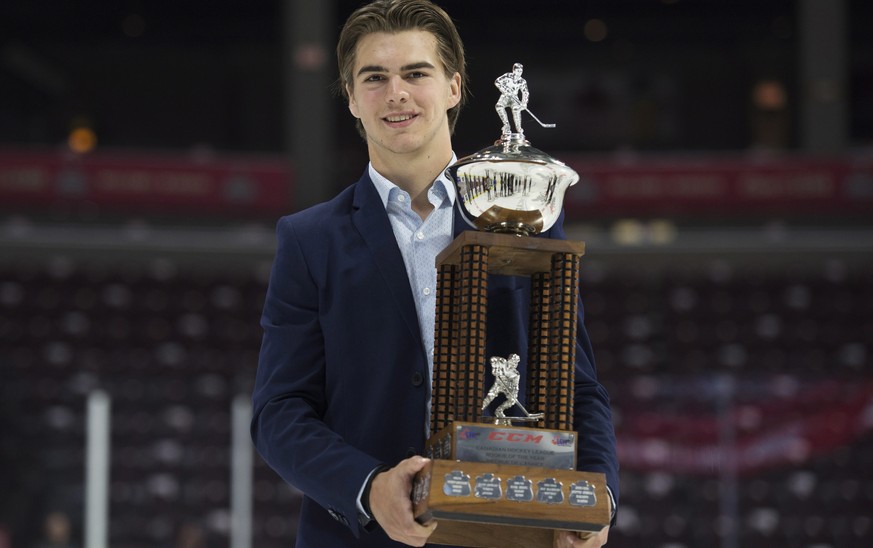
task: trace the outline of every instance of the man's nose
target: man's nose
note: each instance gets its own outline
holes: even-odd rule
[[[388,102],[395,103],[403,103],[407,101],[409,95],[407,90],[405,81],[399,76],[393,76],[389,78],[388,84],[387,97]]]

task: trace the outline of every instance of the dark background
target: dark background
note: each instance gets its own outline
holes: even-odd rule
[[[761,80],[776,80],[785,87],[788,135],[782,146],[797,147],[798,24],[795,1],[640,0],[508,2],[442,2],[456,21],[468,50],[473,99],[460,122],[457,139],[459,151],[473,152],[498,131],[491,107],[497,96],[491,82],[517,62],[523,62],[532,91],[532,105],[540,118],[560,122],[558,131],[537,136],[544,146],[605,151],[628,147],[644,150],[744,150],[756,144],[751,121],[753,84]],[[290,69],[283,55],[283,5],[275,1],[226,3],[142,1],[94,2],[10,1],[0,7],[0,143],[53,145],[64,142],[71,125],[88,122],[96,129],[101,147],[129,147],[164,150],[207,146],[223,151],[283,152],[283,75]],[[846,41],[848,85],[845,98],[851,112],[849,144],[866,147],[873,139],[873,34],[869,30],[873,9],[868,1],[847,1]],[[342,146],[356,139],[339,98],[337,126]],[[332,44],[343,19],[358,3],[338,0],[333,9],[336,23],[327,43]],[[585,37],[585,22],[597,18],[606,24],[606,35],[597,42]],[[331,50],[327,62],[336,65]]]

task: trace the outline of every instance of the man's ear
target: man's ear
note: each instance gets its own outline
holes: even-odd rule
[[[457,105],[460,101],[461,97],[461,79],[460,75],[457,71],[452,77],[450,81],[449,92],[448,104],[448,108],[450,109]]]
[[[358,111],[357,104],[354,98],[353,91],[350,85],[346,84],[345,88],[347,95],[349,99],[348,107],[350,111],[355,118],[360,118]]]

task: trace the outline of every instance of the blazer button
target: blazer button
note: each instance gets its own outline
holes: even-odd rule
[[[421,373],[417,371],[413,373],[411,380],[412,384],[417,387],[420,386],[423,382],[423,376]]]

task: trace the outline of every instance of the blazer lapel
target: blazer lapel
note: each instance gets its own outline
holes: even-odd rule
[[[403,259],[396,241],[394,233],[382,202],[367,172],[356,184],[351,216],[352,223],[373,255],[376,265],[390,290],[402,317],[411,334],[418,342],[424,353],[418,319],[411,288]]]
[[[473,228],[464,220],[462,215],[459,210],[460,205],[459,205],[458,201],[460,198],[456,196],[455,200],[455,204],[453,208],[453,238],[458,237],[463,231],[468,230],[473,230]]]

